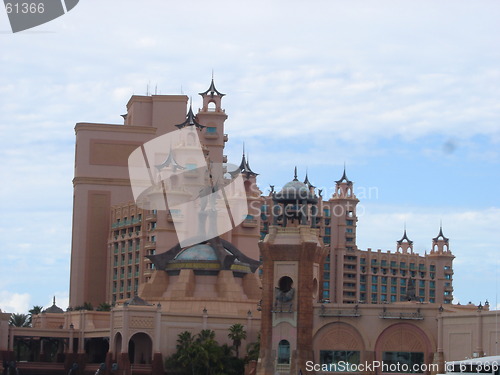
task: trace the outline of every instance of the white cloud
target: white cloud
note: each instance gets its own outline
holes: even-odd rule
[[[413,186],[427,175],[413,173],[419,162],[426,163],[422,169],[442,168],[443,174],[428,180],[431,185],[445,184],[448,174],[473,175],[481,187],[471,186],[470,190],[494,190],[500,182],[498,173],[500,132],[500,54],[495,46],[500,44],[497,16],[500,6],[497,1],[440,1],[358,3],[338,1],[319,1],[316,6],[304,1],[210,2],[176,2],[152,1],[144,8],[129,0],[120,2],[119,11],[115,2],[102,2],[99,14],[89,2],[82,2],[65,16],[40,28],[51,33],[29,33],[2,36],[0,88],[1,176],[0,194],[5,212],[0,232],[7,241],[1,256],[10,261],[1,288],[25,292],[34,287],[40,305],[48,292],[68,283],[75,122],[121,123],[129,94],[145,94],[147,84],[165,94],[192,94],[195,108],[201,103],[197,93],[206,89],[214,68],[217,87],[225,93],[224,105],[229,115],[226,130],[230,135],[227,152],[239,161],[243,140],[262,185],[282,184],[290,179],[294,164],[316,168],[347,165],[368,166],[397,181],[376,181],[379,187],[397,184],[413,194],[412,206],[424,206],[433,193],[418,193]],[[416,243],[426,248],[440,218],[427,213],[444,211],[444,204],[410,212],[392,206],[367,226],[360,222],[360,239],[369,238],[367,246],[391,247],[400,234],[401,225],[377,231],[382,222],[400,222],[405,217],[409,226],[418,224]],[[471,249],[478,245],[467,239],[481,234],[481,249],[494,248],[494,227],[489,234],[477,225],[483,217],[453,217],[477,205],[484,207],[483,192],[464,195],[447,221],[461,223],[456,237],[449,234],[458,253],[462,243],[471,243]],[[318,185],[330,186],[333,180],[330,169],[316,174]],[[492,166],[486,172],[466,163]],[[460,191],[461,185],[450,185],[447,194]],[[25,278],[16,286],[18,266]],[[403,169],[406,174],[401,178],[391,171]],[[487,203],[498,207],[497,197]]]
[[[26,293],[13,293],[8,291],[2,290],[4,291],[0,291],[0,308],[3,312],[16,313],[23,313],[27,314],[30,307],[30,302],[31,298],[30,294]]]

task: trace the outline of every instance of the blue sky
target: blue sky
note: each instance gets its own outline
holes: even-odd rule
[[[344,163],[361,196],[362,213],[358,225],[358,247],[393,251],[405,224],[419,254],[429,249],[441,221],[455,255],[454,296],[462,303],[490,300],[495,305],[498,286],[500,202],[498,195],[500,179],[500,4],[496,1],[280,1],[270,2],[190,1],[182,2],[85,0],[63,17],[31,30],[12,35],[6,14],[0,12],[0,152],[1,199],[0,234],[3,244],[0,250],[0,309],[22,312],[34,305],[50,306],[53,294],[63,308],[68,302],[75,122],[121,123],[126,103],[132,94],[145,94],[148,85],[160,93],[193,95],[194,109],[202,105],[197,93],[207,89],[213,69],[217,88],[227,94],[222,104],[229,116],[225,129],[230,135],[227,151],[230,161],[239,161],[244,141],[252,168],[259,173],[261,189],[289,182],[296,164],[302,177],[307,169],[312,182],[326,192],[341,175]]]

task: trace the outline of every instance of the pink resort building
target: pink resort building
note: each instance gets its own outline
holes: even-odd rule
[[[345,170],[341,173],[333,195],[326,197],[311,184],[307,175],[299,181],[296,168],[292,181],[264,196],[257,186],[258,174],[253,171],[245,154],[233,169],[228,169],[224,148],[229,139],[225,126],[227,115],[222,105],[224,94],[216,89],[213,79],[208,89],[201,93],[201,106],[195,114],[185,95],[131,96],[123,124],[76,123],[76,137],[70,292],[70,306],[66,312],[54,305],[33,318],[32,328],[8,326],[10,314],[0,311],[0,356],[3,361],[15,360],[22,374],[67,374],[76,362],[81,374],[95,374],[101,362],[106,364],[106,374],[164,374],[164,358],[175,352],[178,335],[184,331],[214,330],[218,343],[232,344],[227,335],[229,327],[236,323],[242,324],[248,334],[241,347],[260,338],[260,359],[246,367],[247,374],[267,374],[325,373],[311,364],[332,364],[342,360],[354,364],[377,361],[404,361],[411,365],[437,365],[421,369],[426,374],[443,372],[445,361],[497,354],[497,311],[490,311],[488,305],[453,305],[453,253],[442,228],[436,228],[436,238],[429,234],[430,252],[416,252],[406,229],[391,251],[360,249],[356,246],[358,198]],[[208,209],[195,215],[177,208],[158,209],[135,201],[129,173],[129,156],[136,150],[142,150],[151,170],[175,172],[182,169],[183,174],[147,190],[159,198],[167,185],[171,196],[189,200],[199,199],[202,207],[211,206],[202,199],[217,191],[223,192],[228,212],[233,212],[232,201],[244,206],[245,212],[230,230],[182,247],[177,235],[179,228],[198,230],[208,222],[215,226],[222,218]],[[188,135],[184,143],[165,145],[161,161],[148,159],[145,143],[183,128]],[[190,157],[196,152],[203,156],[204,169]],[[112,305],[111,311],[98,311],[87,308],[107,305]],[[241,189],[228,187],[236,178],[241,179]],[[29,347],[20,358],[19,345]],[[200,192],[209,185],[211,191]],[[380,374],[382,370],[365,371]]]

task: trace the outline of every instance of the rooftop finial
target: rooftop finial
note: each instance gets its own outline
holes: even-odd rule
[[[56,305],[56,299],[54,295],[53,298],[53,305]]]
[[[245,144],[243,141],[243,156],[245,156]]]
[[[295,165],[294,172],[294,181],[295,181],[299,180],[297,178],[297,168]]]
[[[346,182],[346,183],[350,184],[352,183],[348,178],[346,174],[346,164],[344,161],[344,165],[343,174],[340,180],[336,181],[336,183]]]

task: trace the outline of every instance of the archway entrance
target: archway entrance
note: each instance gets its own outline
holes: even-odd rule
[[[91,363],[101,363],[105,362],[107,353],[109,349],[109,343],[107,338],[91,338],[86,340],[85,345],[85,351],[87,355],[88,361]]]
[[[435,351],[435,347],[429,338],[422,329],[413,324],[407,323],[398,323],[392,325],[384,330],[378,338],[375,347],[375,359],[383,362],[386,366],[386,371],[381,371],[381,373],[393,372],[406,373],[429,373],[429,369],[426,365],[431,362],[431,353]]]
[[[113,356],[115,360],[117,360],[122,351],[122,336],[120,332],[116,333],[114,341],[114,352]]]
[[[128,345],[129,360],[131,364],[150,364],[152,361],[152,340],[148,334],[140,332],[133,335],[130,339]]]

